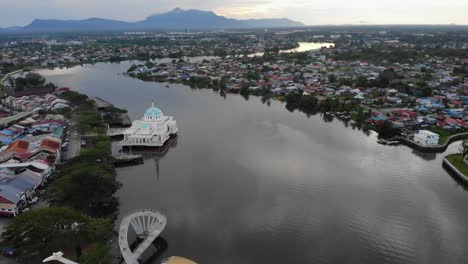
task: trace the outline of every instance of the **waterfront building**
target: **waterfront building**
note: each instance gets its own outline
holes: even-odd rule
[[[176,135],[178,130],[176,122],[172,117],[163,115],[162,111],[152,103],[152,106],[146,110],[143,118],[132,122],[132,126],[123,132],[124,139],[119,144],[123,146],[141,146],[158,147],[163,146],[165,142],[169,139],[171,135]]]
[[[414,141],[417,143],[424,145],[437,145],[439,142],[439,135],[430,131],[426,130],[419,130],[418,132],[414,134]]]

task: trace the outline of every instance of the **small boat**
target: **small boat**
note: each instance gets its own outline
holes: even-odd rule
[[[386,140],[382,139],[378,139],[377,142],[378,143],[383,145],[387,145],[388,144]]]
[[[389,140],[383,139],[379,139],[378,138],[377,143],[384,145],[398,145],[400,142],[396,140]]]
[[[123,166],[130,165],[141,164],[144,162],[143,157],[144,156],[139,154],[137,155],[132,154],[128,154],[120,153],[122,154],[115,155],[113,156],[114,160],[114,165],[117,166]]]
[[[393,141],[388,141],[388,145],[398,145],[400,142],[396,140],[391,140]]]

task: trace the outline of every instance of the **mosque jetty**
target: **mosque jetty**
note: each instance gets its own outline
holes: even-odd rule
[[[130,127],[123,131],[123,140],[118,144],[124,147],[161,147],[172,137],[177,135],[178,129],[176,122],[173,117],[163,115],[162,111],[152,103],[151,107],[146,110],[143,118],[133,121],[131,127]]]

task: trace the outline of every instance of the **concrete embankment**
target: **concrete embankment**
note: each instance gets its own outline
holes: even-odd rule
[[[131,126],[132,122],[130,118],[126,112],[124,113],[120,113],[117,119],[113,121],[109,121],[109,125],[114,125],[127,127],[125,126]],[[92,100],[96,103],[96,107],[98,110],[102,110],[108,107],[113,107],[115,106],[111,103],[101,98],[97,97],[91,97]]]
[[[103,108],[109,107],[113,107],[115,106],[111,103],[101,98],[97,97],[91,97],[92,100],[95,101],[96,104],[96,108],[99,110]]]
[[[422,152],[431,152],[440,153],[445,151],[450,144],[454,142],[459,140],[468,139],[468,132],[464,133],[461,133],[450,136],[444,144],[438,145],[429,145],[431,146],[422,145],[406,138],[400,137],[400,142],[410,147],[418,150]]]
[[[0,83],[1,83],[3,84],[6,79],[11,75],[13,75],[21,72],[24,70],[20,69],[22,70],[16,70],[18,71],[11,72],[5,75],[0,81]]]
[[[463,185],[468,187],[468,177],[454,166],[447,158],[446,156],[443,161],[443,166],[452,176],[456,178],[460,184],[464,184]]]

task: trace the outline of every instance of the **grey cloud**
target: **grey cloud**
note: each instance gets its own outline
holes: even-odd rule
[[[400,24],[409,23],[432,24],[446,24],[451,23],[468,24],[468,17],[464,14],[464,10],[468,10],[468,2],[452,0],[439,1],[433,0],[395,0],[391,1],[385,0],[380,1],[362,0],[351,1],[347,0],[324,1],[318,0],[255,0],[251,1],[245,0],[207,0],[203,1],[197,0],[0,0],[0,27],[22,25],[29,24],[34,18],[81,19],[91,17],[98,17],[132,21],[140,20],[154,13],[166,12],[176,7],[209,10],[213,10],[226,16],[242,18],[286,17],[301,21],[307,24],[337,24],[356,23],[356,21],[366,21],[370,24]]]

